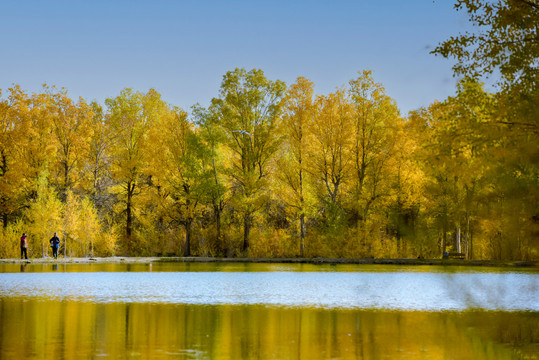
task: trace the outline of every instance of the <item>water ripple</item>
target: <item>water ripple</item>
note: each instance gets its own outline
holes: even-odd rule
[[[48,300],[96,302],[201,304],[214,305],[220,304],[245,305],[259,304],[275,306],[362,309],[416,310],[431,311],[479,309],[513,311],[539,311],[539,279],[536,274],[522,273],[490,273],[366,272],[280,272],[99,272],[77,273],[0,273],[0,297],[35,298]]]

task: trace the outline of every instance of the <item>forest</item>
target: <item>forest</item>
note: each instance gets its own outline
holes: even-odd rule
[[[49,238],[57,231],[62,240],[61,254],[68,257],[97,256],[334,257],[360,258],[369,257],[391,258],[404,257],[439,258],[444,251],[462,253],[466,259],[539,260],[539,140],[538,38],[539,6],[534,2],[515,0],[493,4],[458,0],[456,8],[467,13],[479,32],[455,36],[439,44],[432,55],[456,59],[454,71],[459,80],[455,95],[403,115],[370,70],[363,70],[331,94],[315,94],[315,83],[301,76],[292,84],[267,78],[262,70],[237,68],[224,74],[218,93],[206,107],[198,104],[186,111],[164,101],[154,88],[144,92],[128,88],[101,104],[81,98],[71,99],[67,89],[46,85],[37,93],[30,93],[16,85],[0,92],[0,258],[18,258],[20,236],[27,233],[31,257],[49,256]],[[495,91],[487,91],[483,80],[496,78]]]

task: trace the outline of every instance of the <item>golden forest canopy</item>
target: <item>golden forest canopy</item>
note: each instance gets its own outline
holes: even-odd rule
[[[455,73],[462,77],[453,96],[401,116],[395,102],[369,71],[363,71],[331,94],[315,94],[315,83],[301,76],[291,85],[267,78],[262,70],[235,69],[224,74],[220,91],[207,107],[196,105],[188,112],[165,102],[154,88],[144,93],[129,88],[102,104],[69,98],[68,90],[47,86],[39,93],[28,93],[16,85],[0,93],[0,257],[18,257],[18,240],[24,231],[28,235],[31,256],[46,256],[53,231],[63,237],[61,253],[67,256],[106,255],[180,255],[278,257],[440,257],[444,251],[463,254],[467,259],[537,259],[539,255],[538,149],[537,28],[538,7],[535,2],[518,0],[494,2],[458,1],[456,7],[467,11],[479,32],[452,37],[435,48],[435,54],[456,58]],[[497,91],[486,91],[480,76],[486,72],[498,77]]]

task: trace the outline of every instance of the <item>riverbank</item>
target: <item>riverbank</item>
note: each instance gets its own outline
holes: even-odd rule
[[[539,269],[539,261],[512,261],[478,260],[440,259],[417,259],[413,258],[391,259],[381,259],[371,258],[359,259],[337,258],[226,258],[204,257],[87,257],[83,258],[61,257],[55,259],[48,257],[43,258],[34,258],[26,260],[16,259],[0,259],[0,264],[17,263],[28,263],[41,264],[54,263],[67,264],[72,263],[76,264],[101,263],[148,263],[170,262],[199,263],[283,263],[306,264],[347,264],[370,265],[433,265],[456,266],[476,266],[499,267],[520,267],[535,268]]]

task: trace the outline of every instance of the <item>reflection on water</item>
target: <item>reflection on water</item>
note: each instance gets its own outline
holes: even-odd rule
[[[449,359],[496,359],[533,358],[539,349],[538,313],[502,312],[390,312],[346,310],[339,309],[287,308],[250,305],[233,306],[225,305],[207,306],[201,305],[133,303],[93,303],[62,301],[32,301],[5,299],[0,301],[0,359],[35,358],[93,358],[105,356],[112,358],[129,358],[232,359],[373,359],[420,358]]]
[[[459,268],[425,267],[330,266],[259,264],[79,264],[0,265],[0,359],[88,359],[93,358],[204,359],[537,359],[539,352],[539,296],[537,272]]]

